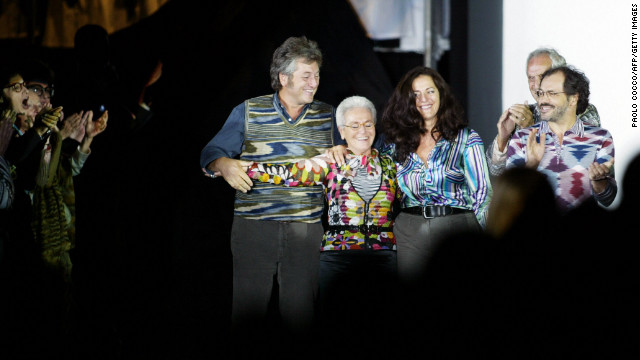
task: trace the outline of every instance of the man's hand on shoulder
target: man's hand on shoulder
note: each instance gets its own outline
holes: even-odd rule
[[[332,162],[337,164],[337,166],[341,166],[345,164],[345,159],[348,153],[346,146],[342,145],[337,145],[331,148],[330,148],[325,151],[324,156],[327,158],[328,162]]]

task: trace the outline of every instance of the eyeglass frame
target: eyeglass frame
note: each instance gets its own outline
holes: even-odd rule
[[[367,121],[363,123],[353,123],[349,125],[345,124],[342,126],[345,128],[349,128],[355,131],[359,130],[361,128],[359,127],[364,127],[366,129],[370,129],[375,127],[375,123],[372,121]],[[356,125],[358,126],[353,126]]]
[[[52,85],[45,87],[39,84],[32,84],[27,86],[27,89],[31,91],[41,98],[46,91],[49,95],[49,98],[53,97],[54,93],[54,89],[53,85]],[[35,91],[36,88],[40,88],[42,90]],[[39,94],[38,91],[42,91],[42,94]]]
[[[23,82],[18,82],[12,83],[2,88],[5,89],[9,88],[13,91],[17,93],[24,91],[24,89],[27,89],[27,86],[25,81],[21,81]],[[20,85],[20,89],[18,90],[15,89],[16,85]]]
[[[541,90],[537,89],[539,90],[536,90],[536,96],[539,98],[546,96],[549,96],[549,98],[555,97],[557,95],[563,93],[567,93],[563,91],[558,92],[549,90],[550,91],[545,91]]]

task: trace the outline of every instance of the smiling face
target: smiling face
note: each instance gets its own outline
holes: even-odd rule
[[[344,113],[345,125],[338,128],[342,137],[347,142],[347,146],[355,155],[370,155],[375,135],[375,124],[370,110],[362,107],[355,107],[348,110]],[[352,126],[360,125],[357,129],[353,129]]]
[[[296,60],[296,69],[291,76],[280,73],[280,80],[283,87],[280,91],[280,96],[284,99],[286,103],[292,106],[303,106],[312,102],[315,94],[319,85],[319,67],[317,62],[306,63],[301,60]]]
[[[425,121],[436,121],[440,103],[440,96],[439,91],[431,77],[426,75],[420,75],[412,82],[412,89],[416,99],[416,106]]]
[[[554,122],[558,122],[566,116],[573,115],[573,119],[575,117],[576,95],[567,96],[564,92],[564,74],[560,72],[556,72],[543,78],[539,91],[540,90],[546,93],[538,98],[538,103],[540,110],[541,119],[547,121]],[[567,111],[571,108],[573,108],[573,114]]]
[[[19,92],[14,89],[20,86],[11,86],[3,89],[3,96],[8,100],[10,104],[12,109],[18,113],[26,113],[29,109],[28,101],[29,97],[27,88],[23,85]],[[24,83],[23,78],[19,75],[13,75],[9,80],[7,85]]]

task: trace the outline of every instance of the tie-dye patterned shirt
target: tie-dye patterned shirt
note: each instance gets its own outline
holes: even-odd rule
[[[505,170],[508,146],[501,152],[497,143],[498,137],[500,135],[496,135],[496,138],[487,146],[486,151],[487,162],[489,166],[490,175],[498,176]],[[578,116],[586,125],[599,126],[601,123],[597,109],[593,104],[589,104],[584,112]],[[541,120],[539,108],[536,104],[530,104],[529,108],[532,113],[534,123],[537,123]],[[510,135],[521,129],[516,123],[513,133]]]
[[[460,130],[454,142],[440,138],[428,157],[426,165],[416,153],[411,153],[404,163],[396,162],[397,168],[398,185],[402,192],[402,208],[409,207],[431,205],[446,205],[463,209],[473,210],[480,225],[484,228],[492,191],[482,140],[477,132],[469,128],[465,128]],[[388,144],[382,152],[395,155],[395,144]]]
[[[601,194],[593,194],[588,172],[589,167],[593,162],[604,163],[615,157],[614,144],[611,134],[604,128],[584,124],[581,120],[577,119],[573,127],[564,133],[561,145],[559,139],[551,130],[547,121],[542,121],[528,128],[522,129],[516,132],[510,142],[507,154],[507,167],[525,166],[527,158],[526,145],[532,129],[539,129],[540,139],[544,139],[545,145],[545,153],[537,169],[547,176],[555,192],[559,208],[564,211],[574,208],[593,195],[597,202],[608,207],[613,201],[617,193],[617,185],[612,167],[611,175],[607,179],[607,186]]]

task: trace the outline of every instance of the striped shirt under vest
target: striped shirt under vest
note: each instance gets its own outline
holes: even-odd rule
[[[245,139],[240,159],[256,162],[279,163],[309,158],[322,153],[332,145],[333,106],[314,100],[307,109],[294,123],[290,123],[274,106],[273,95],[267,95],[247,100],[245,104]],[[323,188],[319,186],[296,188],[256,182],[249,193],[236,192],[235,215],[257,220],[295,221],[311,223],[319,222],[323,211]]]

